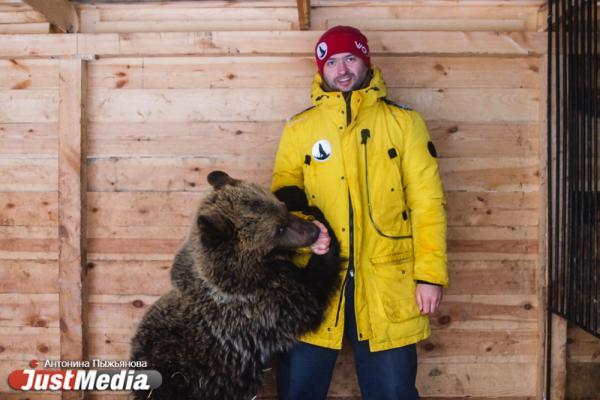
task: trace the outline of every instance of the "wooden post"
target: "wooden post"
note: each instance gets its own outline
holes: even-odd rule
[[[552,315],[552,336],[551,340],[552,352],[551,360],[547,361],[551,363],[551,400],[564,400],[566,395],[567,375],[567,321],[556,315]]]
[[[536,398],[541,399],[545,397],[547,384],[546,371],[548,353],[546,345],[549,328],[546,322],[547,317],[548,265],[548,209],[549,205],[547,195],[548,187],[547,183],[548,171],[546,167],[548,160],[546,149],[554,143],[548,143],[547,128],[551,121],[547,120],[546,102],[540,102],[539,107],[540,122],[538,136],[540,146],[538,151],[540,169],[539,180],[539,216],[538,235],[539,251],[536,272],[536,291],[538,303],[538,323],[540,335],[538,339],[537,360]],[[541,98],[547,98],[548,94],[547,75],[548,62],[547,57],[541,56],[539,60],[539,69],[538,78]]]
[[[300,30],[310,30],[310,0],[297,0],[297,4]]]
[[[86,181],[86,160],[85,105],[87,80],[85,63],[80,59],[62,59],[60,63],[59,78],[59,93],[60,97],[59,114],[59,208],[58,212],[59,224],[59,301],[60,323],[60,360],[87,360],[86,338],[85,285],[85,263],[86,259],[85,242],[85,210],[87,186]],[[63,392],[62,399],[79,399],[85,395],[77,392]]]
[[[42,14],[55,26],[62,32],[71,33],[75,33],[79,32],[79,18],[73,5],[67,0],[24,0],[25,3],[29,5],[34,9]]]

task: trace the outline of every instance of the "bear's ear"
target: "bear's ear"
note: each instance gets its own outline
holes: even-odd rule
[[[241,181],[232,178],[226,173],[222,171],[215,170],[208,174],[207,179],[208,183],[215,189],[219,189],[226,185],[235,185]]]
[[[213,213],[200,214],[197,219],[197,223],[201,234],[201,238],[204,243],[216,243],[231,240],[234,235],[234,228],[233,224],[229,219],[217,212],[211,212]]]

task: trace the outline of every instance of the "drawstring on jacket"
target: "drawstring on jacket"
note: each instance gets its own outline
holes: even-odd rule
[[[394,240],[411,238],[413,235],[398,236],[394,235],[390,235],[383,233],[381,229],[377,225],[374,220],[372,213],[372,207],[370,197],[369,183],[368,168],[368,161],[367,142],[370,137],[370,131],[367,129],[362,129],[361,134],[361,145],[364,145],[364,153],[365,175],[365,180],[367,199],[368,212],[371,223],[373,227],[379,235]]]

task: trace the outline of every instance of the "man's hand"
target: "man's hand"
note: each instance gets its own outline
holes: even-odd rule
[[[314,254],[321,255],[325,254],[329,251],[329,247],[331,240],[326,227],[320,222],[314,219],[313,223],[319,227],[320,233],[318,239],[310,247]]]
[[[435,285],[422,283],[418,283],[416,287],[416,297],[417,305],[422,315],[431,314],[437,311],[441,302],[442,298],[442,287]]]

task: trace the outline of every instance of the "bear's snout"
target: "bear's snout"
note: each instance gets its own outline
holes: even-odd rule
[[[309,232],[310,237],[309,241],[307,245],[311,245],[316,242],[319,237],[320,233],[320,230],[318,226],[311,222],[305,222],[310,233]]]
[[[286,230],[281,238],[279,245],[277,247],[289,249],[294,249],[308,246],[314,243],[318,239],[320,232],[320,228],[313,223],[302,219],[291,214],[289,214]]]

